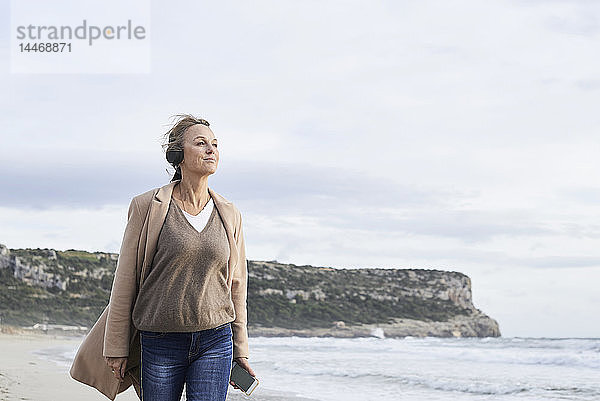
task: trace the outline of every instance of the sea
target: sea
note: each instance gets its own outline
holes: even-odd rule
[[[250,397],[231,394],[240,392],[230,387],[228,399],[281,400],[357,401],[404,400],[418,401],[535,400],[600,400],[600,338],[536,338],[514,337],[482,338],[447,338],[427,337],[383,338],[377,337],[344,339],[325,337],[250,337],[250,364],[261,382]],[[65,368],[70,365],[77,348],[63,346],[35,351],[38,356],[55,362]]]

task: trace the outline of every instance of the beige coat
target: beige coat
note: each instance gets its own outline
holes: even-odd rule
[[[71,377],[98,390],[112,400],[120,393],[132,385],[140,396],[140,347],[138,330],[132,325],[131,314],[138,291],[155,254],[158,237],[167,213],[174,185],[180,181],[176,180],[168,184],[136,196],[132,200],[129,207],[127,223],[122,242],[109,303],[82,343],[74,359],[70,372]],[[246,308],[247,286],[247,266],[241,214],[235,206],[225,198],[208,188],[210,194],[224,224],[230,248],[230,256],[228,262],[228,285],[230,289],[236,317],[232,323],[233,337],[233,357],[248,357],[247,312]],[[128,356],[125,378],[123,382],[116,379],[105,361],[104,356]]]

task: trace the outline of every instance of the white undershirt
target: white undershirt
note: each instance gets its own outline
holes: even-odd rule
[[[200,233],[205,227],[212,212],[214,205],[212,198],[210,198],[208,202],[199,214],[195,216],[189,213],[182,209],[183,214],[194,228]]]

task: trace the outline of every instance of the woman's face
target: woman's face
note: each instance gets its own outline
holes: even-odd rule
[[[184,157],[181,166],[188,174],[201,176],[213,174],[216,170],[219,159],[219,153],[217,147],[217,140],[209,127],[201,124],[195,124],[187,129],[184,135]]]

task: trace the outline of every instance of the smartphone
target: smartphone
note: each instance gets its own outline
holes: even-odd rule
[[[232,365],[231,373],[230,378],[245,394],[249,396],[252,392],[258,386],[259,382],[256,378],[250,375],[248,371],[242,368],[235,360]]]

